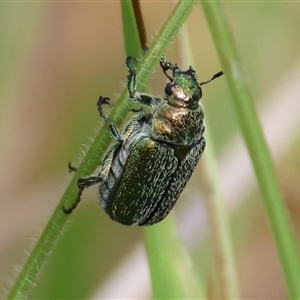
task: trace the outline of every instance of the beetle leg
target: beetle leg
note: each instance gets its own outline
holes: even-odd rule
[[[71,214],[73,211],[77,206],[81,199],[82,191],[83,190],[79,190],[77,198],[75,202],[68,208],[64,205],[62,208],[63,212],[66,214]]]
[[[77,170],[77,168],[73,166],[72,165],[70,161],[68,164],[69,173],[70,172],[76,172]]]
[[[173,80],[173,78],[166,73],[168,70],[172,70],[172,64],[169,62],[168,61],[165,56],[162,56],[160,61],[160,65],[163,71],[163,72],[168,79],[172,82]]]
[[[136,71],[134,67],[131,62],[132,57],[127,57],[126,62],[126,64],[129,70],[129,74],[127,76],[127,85],[129,93],[130,98],[134,101],[139,102],[144,105],[150,106],[157,107],[161,101],[161,99],[159,98],[155,98],[146,94],[142,93],[139,93],[136,89],[137,85],[136,76]]]
[[[134,113],[139,113],[137,112],[145,113],[144,109],[142,108],[131,108],[130,111]]]
[[[109,132],[115,140],[121,143],[123,142],[123,140],[118,129],[116,125],[109,120],[105,115],[102,109],[102,105],[104,104],[108,104],[110,99],[108,97],[104,97],[100,96],[98,101],[97,104],[100,115],[104,120],[108,127]]]
[[[63,207],[62,209],[65,214],[71,214],[74,209],[76,208],[80,201],[83,190],[90,186],[97,184],[102,180],[102,177],[98,176],[88,176],[90,177],[79,178],[77,182],[77,187],[78,185],[79,191],[77,197],[77,198],[73,204],[68,208],[64,206]]]
[[[127,85],[129,93],[130,98],[133,99],[136,91],[136,71],[134,67],[131,62],[132,57],[128,56],[126,59],[126,64],[129,70],[129,74],[127,76]]]
[[[79,178],[77,183],[78,189],[82,191],[88,187],[94,185],[98,184],[102,179],[102,177],[100,176],[89,176],[87,177]]]
[[[165,56],[162,56],[160,61],[160,65],[163,71],[163,72],[168,79],[169,79],[171,83],[172,82],[174,81],[173,77],[169,76],[166,72],[169,70],[171,70],[173,71],[173,75],[174,75],[174,71],[179,69],[180,68],[176,65],[178,64],[173,64],[169,62]]]

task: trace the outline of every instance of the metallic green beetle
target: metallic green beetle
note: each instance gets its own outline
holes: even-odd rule
[[[176,64],[172,64],[163,56],[160,62],[162,69],[168,80],[165,89],[165,99],[155,98],[136,91],[136,72],[131,62],[131,57],[127,58],[126,62],[129,69],[128,82],[128,90],[131,99],[144,105],[152,106],[155,110],[151,114],[142,111],[131,120],[121,134],[115,125],[103,114],[102,105],[109,103],[109,98],[101,97],[97,104],[100,115],[108,125],[108,129],[116,142],[106,154],[102,162],[98,175],[78,179],[78,186],[79,190],[78,199],[71,208],[63,208],[65,213],[71,213],[78,203],[83,190],[92,185],[99,183],[99,201],[101,206],[111,219],[125,225],[151,225],[162,221],[172,209],[191,176],[205,148],[204,129],[204,111],[199,102],[202,96],[201,86],[222,75],[224,72],[219,72],[208,81],[199,83],[196,73],[191,66],[186,70],[181,70]],[[172,71],[172,76],[166,74],[168,70]],[[69,165],[71,171],[77,170]]]

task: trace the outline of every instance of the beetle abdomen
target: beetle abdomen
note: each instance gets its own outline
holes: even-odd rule
[[[174,149],[156,142],[147,137],[138,141],[131,147],[131,151],[123,168],[121,176],[115,178],[114,174],[110,174],[105,182],[101,183],[99,187],[100,198],[103,196],[107,198],[100,201],[108,204],[105,210],[110,216],[114,220],[126,225],[140,224],[144,222],[150,215],[161,200],[170,181],[178,165],[178,160],[174,154]],[[118,156],[121,155],[122,149],[114,159],[113,164],[120,164]],[[109,187],[104,195],[104,184]],[[112,181],[114,186],[111,186]]]
[[[151,225],[159,222],[163,220],[170,212],[177,201],[183,190],[190,178],[194,170],[197,165],[206,145],[204,137],[202,137],[198,142],[191,146],[187,154],[178,161],[176,172],[174,172],[168,186],[167,187],[161,201],[144,222],[138,225]],[[186,152],[186,149],[182,150]]]

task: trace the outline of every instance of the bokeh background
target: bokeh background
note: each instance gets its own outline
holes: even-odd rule
[[[56,206],[72,175],[68,173],[67,165],[70,160],[77,165],[95,133],[102,125],[96,107],[99,95],[108,96],[114,101],[123,89],[127,73],[123,43],[120,6],[118,1],[83,2],[0,2],[0,163],[0,283],[3,298]],[[299,243],[300,197],[300,36],[300,4],[295,2],[241,2],[222,2],[224,10],[231,25],[242,64],[273,156],[278,178],[295,230],[295,235]],[[47,264],[43,269],[31,297],[36,299],[147,298],[152,296],[143,239],[143,228],[125,227],[111,221],[97,204],[97,187],[85,191],[80,207],[70,216],[70,221]],[[225,79],[221,78],[204,87],[203,103],[217,156],[224,194],[231,222],[232,234],[241,294],[243,299],[286,298],[285,287],[274,243],[246,150],[244,146]],[[213,287],[213,276],[210,257],[209,230],[201,188],[202,166],[201,161],[175,209],[181,234],[199,269],[208,292]],[[208,79],[221,68],[200,5],[197,5],[185,24],[191,37],[194,65],[200,81]],[[172,1],[141,1],[149,43],[163,24],[173,7]],[[178,36],[166,54],[170,61],[181,63],[185,45],[180,45],[181,40]],[[150,82],[154,95],[162,95],[165,82],[162,72],[156,72]]]

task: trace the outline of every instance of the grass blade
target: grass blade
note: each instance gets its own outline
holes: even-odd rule
[[[99,162],[99,158],[103,155],[111,139],[105,125],[99,132],[71,181],[54,212],[20,273],[7,299],[23,299],[33,286],[37,284],[37,278],[41,269],[47,260],[54,248],[69,217],[62,212],[62,208],[65,204],[68,208],[74,202],[77,197],[77,182],[78,178],[86,176],[92,173],[96,168]],[[196,1],[183,1],[178,4],[157,36],[152,45],[147,52],[137,71],[140,87],[146,84],[154,68],[160,60],[161,55],[165,52],[168,45],[173,39],[182,24],[190,12]],[[129,108],[129,103],[126,89],[124,89],[117,104],[111,114],[109,119],[119,126],[128,112]]]
[[[292,228],[289,219],[275,175],[273,165],[267,145],[263,135],[248,87],[245,81],[232,36],[228,25],[222,13],[218,2],[213,2],[201,1],[214,41],[222,63],[237,113],[242,133],[250,155],[256,175],[275,240],[287,286],[290,298],[295,299],[300,299],[300,264]]]

